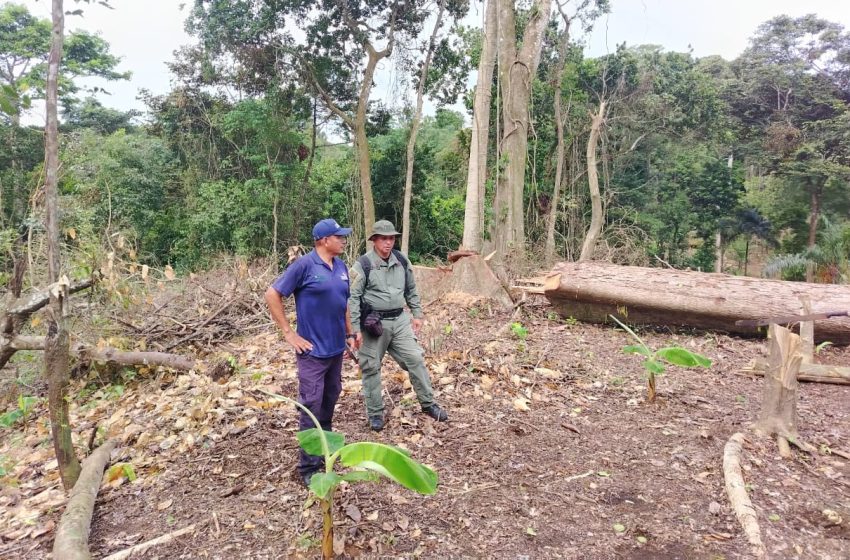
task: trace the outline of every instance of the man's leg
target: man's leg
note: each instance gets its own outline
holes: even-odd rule
[[[433,393],[430,377],[425,365],[423,350],[416,340],[411,326],[409,317],[405,314],[394,320],[388,329],[389,324],[385,323],[385,330],[392,330],[393,337],[388,347],[389,354],[402,368],[408,372],[411,384],[423,409],[427,408],[434,404]]]
[[[390,329],[385,328],[381,337],[374,337],[363,331],[363,342],[358,354],[362,378],[362,389],[368,417],[382,416],[384,408],[382,394],[381,373],[381,363],[391,337]]]
[[[307,408],[321,421],[325,377],[327,368],[327,361],[310,356],[297,355],[297,364],[299,384],[299,402]],[[319,471],[324,460],[322,456],[309,455],[301,448],[298,470],[302,476]],[[301,410],[299,420],[299,431],[316,427],[310,417]]]
[[[326,359],[327,364],[327,368],[324,380],[324,389],[320,412],[317,416],[324,430],[332,431],[332,424],[335,407],[342,389],[341,374],[343,359],[343,354]]]

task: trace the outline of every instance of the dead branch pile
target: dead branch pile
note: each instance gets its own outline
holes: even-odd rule
[[[251,270],[246,264],[236,264],[234,274],[223,274],[221,270],[200,275],[191,275],[182,287],[163,290],[142,307],[136,319],[114,316],[115,320],[126,328],[129,336],[144,342],[146,347],[166,352],[181,348],[187,351],[196,351],[210,348],[238,336],[248,335],[271,325],[262,294],[275,277],[270,268]]]

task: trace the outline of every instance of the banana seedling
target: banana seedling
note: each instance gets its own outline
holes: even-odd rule
[[[643,365],[647,373],[647,402],[654,402],[656,395],[656,381],[655,376],[662,374],[665,370],[664,362],[681,367],[710,367],[711,360],[701,355],[680,347],[665,347],[655,351],[651,350],[633,330],[612,315],[608,315],[626,331],[639,344],[625,346],[622,350],[626,353],[636,353],[645,357]]]
[[[344,434],[322,430],[318,421],[308,408],[292,399],[273,393],[260,390],[264,394],[293,404],[306,413],[317,427],[301,431],[296,434],[301,448],[309,454],[325,456],[325,471],[313,475],[309,488],[321,505],[323,520],[322,555],[325,560],[333,558],[333,503],[335,491],[342,482],[354,483],[358,482],[375,481],[383,476],[409,489],[424,495],[431,495],[436,492],[438,480],[436,472],[412,459],[406,451],[388,445],[371,442],[356,442],[345,445]],[[334,466],[338,460],[342,466],[355,469],[342,474],[334,473]]]

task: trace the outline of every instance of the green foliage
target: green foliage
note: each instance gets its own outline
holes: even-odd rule
[[[510,330],[513,335],[520,340],[523,341],[527,338],[528,334],[528,329],[519,322],[513,322],[510,326]]]
[[[41,399],[37,397],[25,396],[22,394],[18,396],[17,404],[17,408],[11,410],[0,416],[0,426],[8,428],[11,427],[21,419],[25,424],[27,422],[27,418],[32,409]]]
[[[643,366],[647,373],[648,381],[648,401],[652,402],[655,398],[655,376],[664,373],[665,369],[664,362],[681,367],[711,367],[711,362],[708,358],[680,347],[666,347],[653,351],[645,344],[635,332],[613,315],[608,315],[639,344],[625,346],[622,350],[626,353],[634,353],[644,356]]]
[[[370,442],[357,442],[345,445],[343,435],[322,430],[318,421],[309,409],[296,401],[273,393],[261,391],[271,397],[294,404],[310,417],[316,428],[301,431],[297,435],[301,448],[308,453],[324,457],[325,471],[313,475],[310,481],[310,491],[324,503],[324,535],[332,535],[333,522],[331,514],[335,489],[344,481],[351,483],[373,481],[380,475],[421,494],[430,495],[436,492],[438,481],[436,472],[410,458],[409,453],[403,450],[383,444]],[[356,469],[343,475],[336,474],[332,469],[338,459],[344,466]]]

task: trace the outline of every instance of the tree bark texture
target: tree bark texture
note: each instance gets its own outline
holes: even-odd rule
[[[850,291],[844,286],[773,280],[680,270],[624,266],[599,262],[565,263],[556,264],[545,282],[545,293],[550,302],[562,316],[593,322],[606,322],[610,313],[630,324],[673,325],[717,330],[746,335],[765,335],[765,328],[737,326],[734,321],[796,315],[800,313],[800,296],[809,294],[815,311],[850,310]],[[829,341],[838,345],[850,345],[850,317],[837,317],[815,322],[814,334],[816,342]]]
[[[598,112],[592,116],[591,128],[588,140],[586,154],[589,192],[591,201],[591,222],[585,237],[580,254],[579,261],[585,261],[591,259],[602,230],[603,218],[603,213],[599,183],[596,154],[597,146],[605,116],[606,103],[603,99],[599,106]]]
[[[763,401],[759,419],[754,427],[757,433],[768,436],[776,435],[779,439],[780,454],[784,457],[791,456],[788,441],[798,439],[797,422],[797,394],[798,384],[797,377],[802,360],[801,343],[800,337],[782,326],[771,325],[769,330],[770,346],[769,367],[765,377]]]
[[[434,28],[430,37],[424,61],[422,65],[417,89],[416,106],[415,112],[412,118],[410,136],[408,140],[406,156],[406,169],[402,224],[401,251],[406,254],[409,252],[409,242],[411,225],[410,220],[410,210],[412,195],[415,146],[421,118],[425,86],[438,34],[441,27],[446,0],[440,0]]]
[[[105,468],[109,462],[111,453],[115,446],[115,442],[111,439],[99,447],[84,461],[81,475],[72,490],[64,512],[60,520],[56,533],[53,549],[53,560],[90,560],[91,556],[88,545],[88,541],[92,516],[97,494],[99,490]]]
[[[473,110],[470,151],[468,170],[462,248],[481,252],[483,244],[483,226],[489,131],[490,122],[491,92],[497,45],[497,9],[499,0],[487,0],[485,15],[483,47],[479,63]]]
[[[494,215],[491,237],[498,255],[503,256],[516,251],[524,251],[525,239],[523,204],[530,117],[529,107],[532,85],[538,66],[545,29],[548,23],[551,9],[551,0],[536,0],[531,9],[529,19],[522,36],[522,49],[517,52],[516,20],[513,0],[501,0],[498,19],[499,35],[498,59],[503,129],[500,141],[498,165],[504,165],[504,171],[499,175],[493,209]]]
[[[557,142],[556,157],[556,169],[551,202],[546,224],[546,239],[544,249],[544,255],[547,263],[553,263],[555,252],[555,231],[560,203],[565,153],[564,125],[561,105],[562,85],[569,45],[569,31],[570,21],[565,14],[561,11],[565,23],[565,27],[560,38],[558,53],[558,60],[551,78],[554,83],[554,105]]]
[[[80,466],[73,447],[68,404],[66,397],[69,375],[69,339],[64,322],[64,302],[68,295],[68,285],[57,284],[60,272],[60,258],[58,210],[58,178],[59,156],[58,119],[58,80],[63,47],[64,15],[62,0],[52,0],[52,19],[51,44],[48,61],[46,92],[45,176],[46,226],[47,234],[48,282],[55,287],[50,290],[50,301],[46,318],[47,332],[44,356],[45,376],[48,382],[48,397],[53,443],[63,484],[67,491],[73,487],[80,473]]]
[[[765,548],[761,538],[761,533],[756,512],[748,496],[742,474],[741,463],[741,456],[743,447],[744,437],[743,433],[735,433],[730,438],[724,448],[723,459],[723,468],[726,492],[734,512],[742,527],[755,556],[762,557],[765,553]]]

